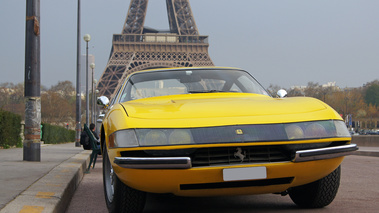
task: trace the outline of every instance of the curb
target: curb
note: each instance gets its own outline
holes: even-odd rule
[[[12,213],[16,212],[23,213],[29,212],[40,213],[48,213],[52,212],[57,213],[64,213],[71,200],[72,196],[83,178],[84,174],[89,163],[91,151],[84,151],[68,159],[57,166],[48,173],[33,184],[2,209],[1,208],[0,213]]]
[[[379,157],[379,153],[378,151],[374,152],[376,151],[358,151],[360,150],[356,151],[356,152],[352,154],[355,155],[362,156],[375,157]]]

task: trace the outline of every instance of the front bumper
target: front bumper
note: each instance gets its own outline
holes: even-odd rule
[[[125,168],[142,169],[187,169],[192,168],[191,159],[190,157],[115,157],[114,163],[121,167]],[[340,157],[352,154],[354,151],[358,150],[357,144],[350,144],[346,145],[331,147],[296,151],[295,157],[292,160],[292,162],[302,162],[328,159]]]
[[[115,157],[114,163],[124,168],[145,169],[187,169],[192,167],[190,157]]]
[[[354,151],[358,150],[358,148],[356,144],[350,144],[348,145],[347,145],[332,147],[305,150],[297,151],[295,157],[292,161],[295,162],[301,162],[318,160],[329,159],[348,155],[352,154]]]

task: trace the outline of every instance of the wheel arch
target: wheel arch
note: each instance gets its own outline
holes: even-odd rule
[[[105,136],[104,125],[101,125],[100,141],[101,154],[102,152],[103,154],[104,149],[103,151],[104,144],[106,144],[105,138],[106,138]]]

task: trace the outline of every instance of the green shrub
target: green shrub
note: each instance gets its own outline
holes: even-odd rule
[[[21,116],[7,111],[4,111],[0,109],[0,147],[6,148],[15,147],[20,147],[22,146],[22,142],[20,134],[21,132]]]
[[[10,112],[6,111],[0,109],[0,147],[4,148],[19,147],[23,147],[23,142],[20,135],[21,133],[21,116]],[[74,130],[69,130],[63,127],[50,125],[51,124],[43,124],[41,129],[42,133],[42,138],[41,140],[48,144],[55,144],[60,143],[71,142],[75,141],[75,137],[76,133]]]
[[[42,127],[41,132],[42,130],[42,142],[43,140],[45,144],[56,144],[60,143],[71,142],[75,141],[75,134],[76,134],[74,130],[69,130],[63,127],[51,125],[49,124],[43,124]]]

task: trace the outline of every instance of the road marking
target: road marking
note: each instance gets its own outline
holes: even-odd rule
[[[53,192],[39,192],[36,194],[36,198],[42,198],[49,199],[53,197],[55,193]]]
[[[43,206],[30,206],[27,205],[23,206],[23,207],[19,213],[43,213],[41,212],[45,209],[44,208]]]

